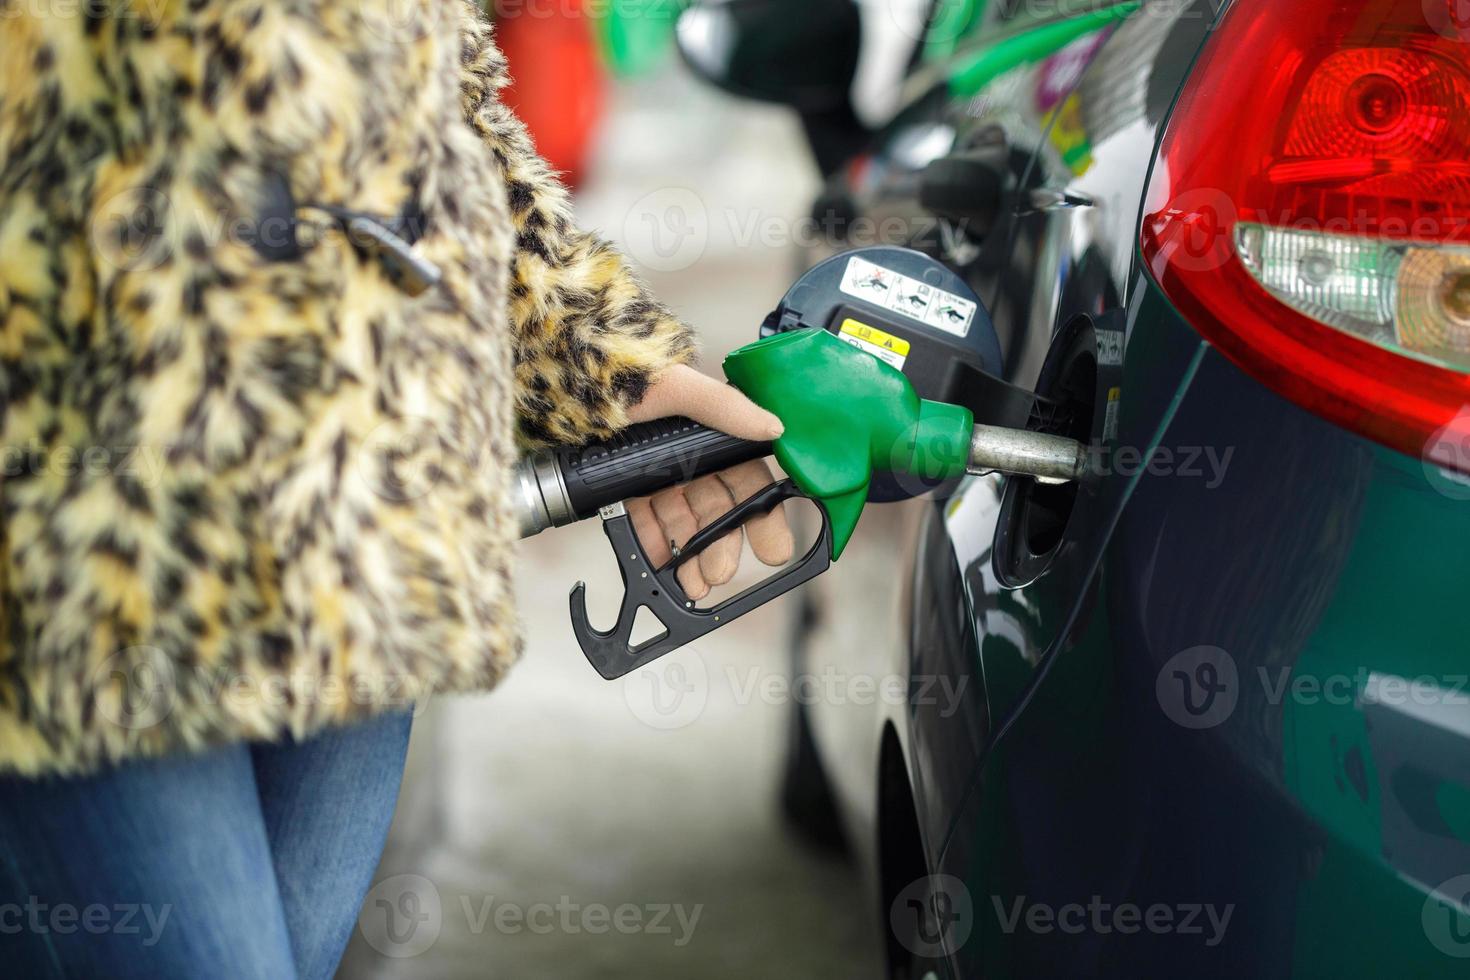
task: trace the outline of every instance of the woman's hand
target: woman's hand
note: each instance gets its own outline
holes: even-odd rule
[[[673,548],[682,548],[697,530],[710,524],[738,504],[775,480],[765,460],[755,460],[627,504],[627,508],[635,530],[651,562],[656,566],[671,560]],[[628,416],[635,423],[678,415],[734,436],[755,441],[770,441],[783,434],[781,420],[749,400],[735,388],[705,376],[687,365],[676,365],[663,372]],[[741,554],[742,532],[737,529],[709,547],[696,558],[680,567],[677,578],[691,600],[700,600],[709,593],[710,587],[728,582],[737,570]],[[745,529],[756,557],[766,565],[778,566],[790,561],[795,544],[782,505],[745,523]]]

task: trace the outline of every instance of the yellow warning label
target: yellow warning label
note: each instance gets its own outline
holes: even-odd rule
[[[883,331],[850,318],[842,324],[839,338],[883,360],[896,368],[901,369],[910,351],[911,346],[909,342]]]
[[[1110,441],[1117,437],[1119,421],[1119,413],[1121,397],[1121,387],[1111,387],[1107,393],[1106,406],[1103,430],[1103,440]]]
[[[902,357],[906,357],[910,350],[909,342],[850,318],[843,323],[841,334],[846,334],[891,351]]]

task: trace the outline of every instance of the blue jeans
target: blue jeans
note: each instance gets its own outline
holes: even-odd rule
[[[10,976],[179,978],[209,976],[312,980],[331,977],[348,942],[386,839],[399,789],[412,715],[402,713],[281,745],[234,745],[197,756],[137,761],[82,779],[0,779],[0,972]]]

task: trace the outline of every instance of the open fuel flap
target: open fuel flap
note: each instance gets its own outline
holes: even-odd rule
[[[1066,437],[1097,447],[1105,442],[1111,417],[1109,411],[1121,389],[1122,318],[1078,316],[1058,331],[1038,379],[1027,429]],[[1012,477],[1004,490],[993,552],[994,569],[1001,584],[1012,589],[1029,584],[1046,572],[1072,541],[1077,512],[1098,493],[1097,479],[1051,484],[1029,478]]]

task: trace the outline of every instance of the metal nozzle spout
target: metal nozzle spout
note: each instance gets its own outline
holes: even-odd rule
[[[1086,447],[1077,440],[1028,430],[976,424],[973,432],[967,469],[972,474],[994,472],[1033,477],[1044,483],[1067,483],[1081,478],[1087,473],[1089,461]]]

